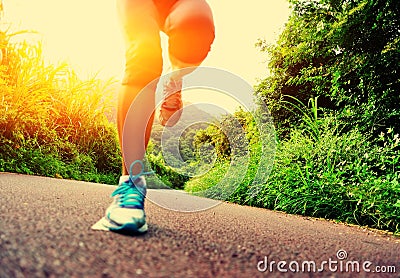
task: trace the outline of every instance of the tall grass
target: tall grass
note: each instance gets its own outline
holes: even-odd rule
[[[230,200],[237,203],[284,211],[290,213],[331,219],[400,233],[400,139],[398,131],[388,128],[386,132],[377,137],[363,133],[356,128],[349,128],[349,124],[340,122],[335,115],[324,113],[318,109],[317,100],[313,98],[309,108],[295,101],[292,106],[286,105],[289,109],[297,110],[302,117],[303,121],[293,128],[285,139],[281,139],[278,143],[273,169],[268,179],[255,197],[248,194],[248,190],[251,180],[240,184],[235,192],[231,195]],[[222,169],[214,169],[202,177],[188,182],[185,187],[192,192],[203,191],[210,187],[221,178]],[[258,163],[253,155],[250,165]],[[255,176],[248,172],[246,176]]]
[[[8,42],[3,50],[3,60],[0,69],[0,171],[6,171],[69,178],[108,183],[115,183],[120,170],[120,156],[117,141],[115,125],[109,122],[106,115],[112,109],[113,82],[96,79],[82,80],[65,64],[49,65],[44,62],[41,44],[30,44],[26,42],[14,43]]]
[[[399,152],[399,139],[391,133],[386,134],[381,138],[370,138],[356,129],[350,131],[343,134],[338,131],[342,128],[335,117],[328,117],[321,123],[319,140],[317,141],[302,130],[298,129],[293,130],[288,139],[281,141],[276,155],[275,166],[261,193],[253,201],[249,199],[247,203],[296,214],[307,215],[332,219],[389,230],[395,232],[400,232],[400,167],[398,162]],[[387,144],[380,145],[384,140]]]

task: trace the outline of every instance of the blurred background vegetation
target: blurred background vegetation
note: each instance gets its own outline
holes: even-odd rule
[[[298,214],[337,220],[400,233],[400,164],[399,159],[400,105],[400,6],[397,0],[290,0],[292,12],[284,29],[275,44],[268,44],[261,40],[256,45],[269,61],[265,79],[254,85],[256,97],[267,105],[273,119],[276,132],[276,151],[272,169],[259,169],[262,147],[259,128],[252,113],[241,110],[216,118],[208,125],[193,125],[178,137],[171,136],[168,142],[161,143],[162,127],[156,123],[148,150],[147,158],[149,165],[156,173],[153,183],[215,198],[221,197],[213,189],[228,172],[235,155],[224,130],[233,130],[235,122],[239,122],[248,146],[249,165],[244,171],[238,172],[235,192],[223,198],[229,201]],[[10,35],[5,30],[1,35],[2,62],[0,69],[0,171],[5,171],[116,184],[120,171],[121,157],[112,116],[116,88],[114,81],[80,80],[67,65],[46,65],[43,61],[40,45],[10,43]],[[270,172],[268,179],[264,181],[256,195],[251,193],[251,185],[258,170]],[[179,155],[186,164],[180,165],[169,148],[174,141],[178,143]]]
[[[117,141],[115,125],[109,122],[107,115],[111,115],[112,108],[110,98],[113,87],[113,81],[102,81],[94,78],[90,80],[80,80],[76,74],[66,64],[54,65],[46,65],[43,60],[41,44],[33,45],[26,42],[10,43],[9,39],[13,34],[2,33],[2,62],[0,68],[0,170],[13,172],[108,183],[114,183],[120,171],[121,162]]]

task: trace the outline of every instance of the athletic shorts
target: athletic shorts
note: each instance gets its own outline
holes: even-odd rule
[[[212,13],[210,8],[205,0],[117,0],[118,5],[118,9],[126,44],[126,51],[125,56],[126,60],[125,73],[123,84],[145,85],[149,82],[160,76],[162,72],[162,53],[160,37],[160,31],[164,32],[168,37],[168,51],[169,55],[186,64],[200,64],[207,56],[215,36],[215,31]]]

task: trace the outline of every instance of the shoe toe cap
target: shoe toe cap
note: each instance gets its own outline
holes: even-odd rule
[[[145,215],[143,210],[139,209],[134,209],[115,207],[107,212],[107,217],[114,222],[123,225],[121,224],[131,223],[144,224],[145,222]]]

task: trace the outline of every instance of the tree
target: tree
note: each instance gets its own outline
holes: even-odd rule
[[[371,130],[378,133],[387,128],[391,127],[398,130],[400,126],[400,111],[398,105],[400,101],[400,19],[400,2],[393,0],[376,0],[372,1],[358,1],[357,5],[342,16],[341,21],[336,22],[330,35],[332,39],[338,46],[339,52],[337,56],[337,61],[332,67],[333,86],[331,88],[331,95],[339,107],[346,111],[343,115],[347,121],[357,125],[366,131]]]
[[[269,67],[271,74],[257,86],[256,91],[266,102],[280,131],[298,122],[299,117],[284,107],[283,102],[292,100],[284,96],[292,96],[306,104],[310,98],[318,97],[319,107],[336,111],[350,124],[359,126],[363,130],[373,130],[377,132],[388,126],[399,128],[399,109],[395,106],[400,103],[398,94],[400,69],[399,56],[400,4],[395,0],[351,0],[346,1],[328,0],[290,0],[293,11],[284,30],[275,45],[268,45],[262,41],[258,41],[258,47],[270,56]]]

